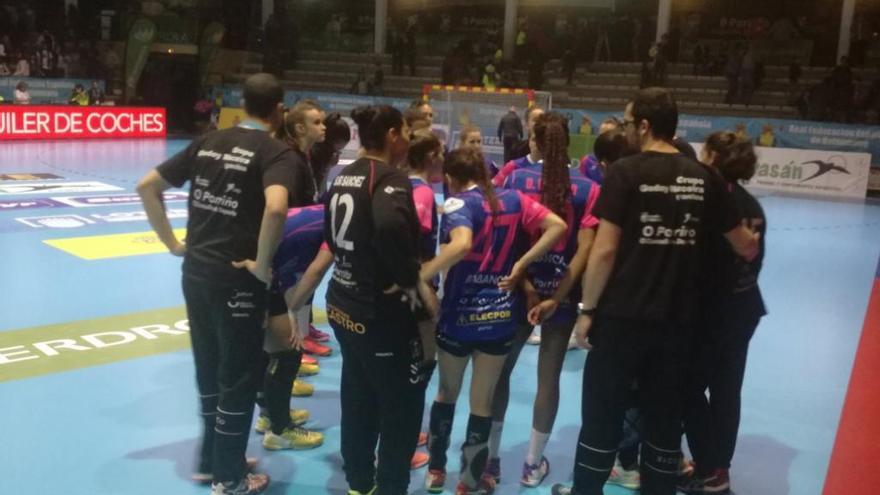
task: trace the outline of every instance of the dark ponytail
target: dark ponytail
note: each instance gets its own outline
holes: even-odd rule
[[[351,111],[351,117],[358,126],[358,131],[361,143],[364,148],[370,150],[383,150],[385,147],[385,137],[390,129],[395,129],[399,132],[403,125],[403,117],[400,111],[388,105],[372,105],[355,108]]]
[[[472,181],[482,189],[487,199],[494,219],[500,209],[498,199],[487,171],[482,153],[472,148],[458,148],[449,153],[444,163],[443,173],[463,184]]]
[[[756,171],[757,158],[753,145],[749,139],[737,136],[734,132],[720,131],[712,134],[707,138],[705,145],[706,150],[715,154],[712,166],[718,169],[724,178],[730,182],[746,181],[752,178]]]
[[[570,178],[568,149],[569,139],[566,118],[557,112],[552,112],[539,115],[535,121],[534,132],[538,149],[543,157],[542,178],[542,204],[561,217],[565,218],[567,205],[571,195],[571,183]]]

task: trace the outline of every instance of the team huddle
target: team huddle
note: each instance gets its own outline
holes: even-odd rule
[[[533,416],[520,482],[526,488],[541,485],[551,469],[544,452],[560,406],[560,375],[567,350],[575,344],[588,349],[582,392],[582,426],[574,458],[573,485],[553,485],[553,494],[599,495],[607,482],[651,494],[726,493],[739,422],[739,401],[749,340],[765,311],[758,286],[766,224],[760,204],[739,184],[754,174],[756,157],[749,141],[724,131],[711,135],[698,161],[691,147],[675,137],[678,115],[672,95],[658,87],[641,90],[627,106],[623,122],[604,122],[592,155],[578,168],[570,168],[567,118],[532,106],[527,115],[528,137],[517,156],[500,168],[481,154],[478,128],[463,129],[459,146],[451,151],[431,130],[432,108],[420,102],[404,113],[389,106],[367,106],[351,111],[362,146],[357,160],[326,180],[350,135],[339,114],[326,116],[315,102],[302,101],[285,113],[282,89],[273,76],[258,74],[246,80],[243,90],[247,119],[236,127],[207,134],[145,176],[137,186],[152,226],[172,254],[183,257],[183,281],[204,429],[194,480],[212,484],[213,495],[263,492],[270,482],[244,455],[256,405],[260,408],[256,426],[267,449],[300,449],[321,446],[323,435],[303,428],[309,412],[290,408],[291,390],[311,363],[303,362],[314,292],[329,271],[326,314],[341,349],[341,451],[349,495],[407,494],[411,468],[427,462],[426,491],[441,494],[446,487],[447,456],[466,368],[471,363],[465,436],[461,443],[456,495],[494,493],[501,478],[500,446],[512,372],[525,342],[541,326]],[[162,191],[191,183],[186,243],[176,237],[165,214]],[[427,385],[436,373],[439,387],[429,409],[426,439],[422,433]],[[685,432],[694,461],[682,460],[680,445]],[[443,182],[444,202],[437,205],[433,186]],[[417,445],[427,442],[428,459],[420,459]]]

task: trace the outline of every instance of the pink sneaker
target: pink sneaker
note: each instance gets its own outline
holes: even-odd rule
[[[308,338],[317,342],[325,342],[330,340],[330,337],[328,333],[319,330],[314,326],[310,324]]]

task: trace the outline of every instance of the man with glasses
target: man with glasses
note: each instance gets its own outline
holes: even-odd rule
[[[720,176],[685,156],[672,144],[678,121],[677,105],[670,92],[659,87],[642,89],[625,111],[624,128],[630,139],[639,144],[642,153],[618,160],[608,171],[602,192],[594,211],[601,221],[583,280],[583,294],[575,329],[579,345],[591,349],[584,370],[581,430],[576,453],[573,487],[554,485],[553,495],[600,495],[614,467],[628,398],[633,382],[638,380],[645,425],[641,456],[641,492],[645,495],[674,495],[680,460],[682,390],[697,317],[704,247],[713,236],[724,235],[738,254],[749,260],[758,253],[758,237],[741,224],[741,218]]]

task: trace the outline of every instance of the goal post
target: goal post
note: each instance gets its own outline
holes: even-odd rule
[[[422,99],[432,105],[434,116],[434,125],[447,132],[447,143],[450,149],[457,147],[461,129],[466,126],[474,126],[480,128],[483,141],[483,149],[488,158],[500,163],[503,158],[503,145],[497,135],[499,122],[512,106],[522,119],[525,128],[525,111],[534,105],[549,111],[552,107],[552,96],[550,92],[525,89],[496,88],[491,90],[481,87],[441,85],[424,85]]]

